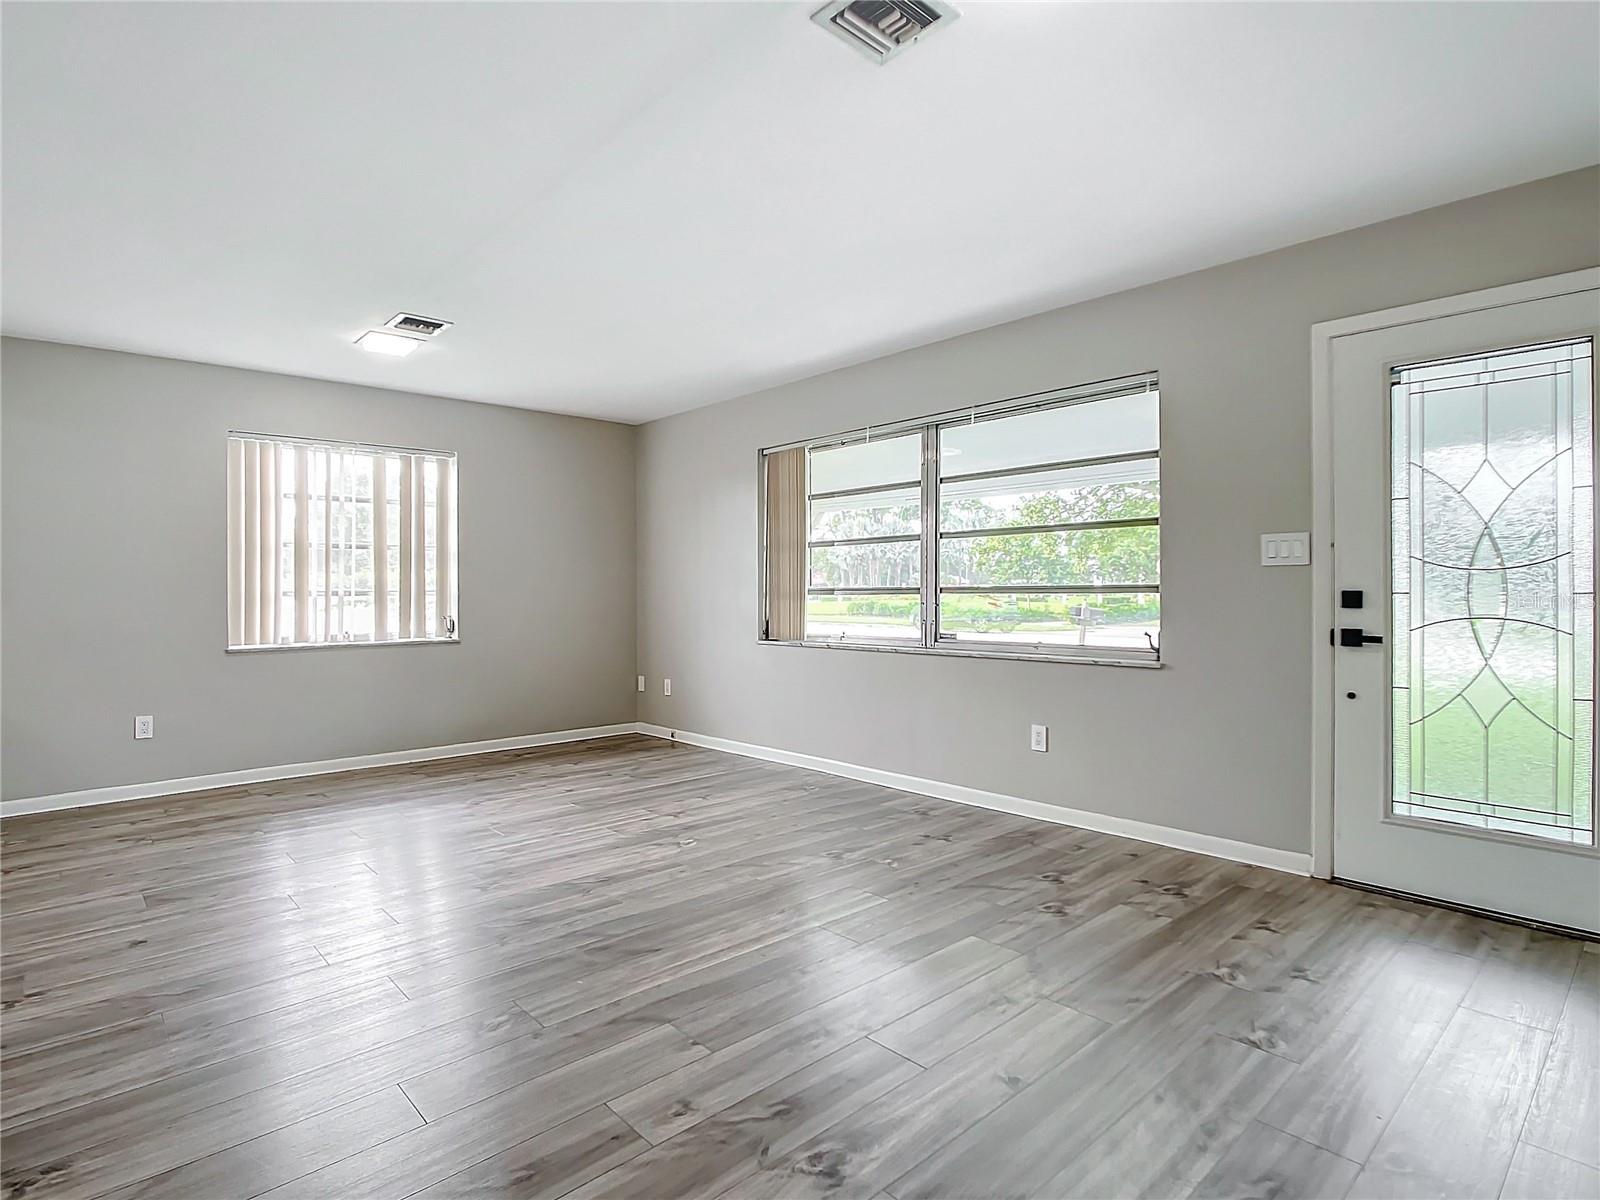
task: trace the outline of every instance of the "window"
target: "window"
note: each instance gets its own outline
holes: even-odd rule
[[[230,649],[294,646],[454,640],[457,636],[455,458],[451,453],[231,433],[228,440],[228,592]]]
[[[763,637],[770,641],[1133,662],[1159,660],[1159,396],[1155,376],[1141,376],[763,451]]]
[[[923,436],[914,433],[873,441],[811,448],[809,456],[807,600],[805,606],[805,638],[874,638],[917,641],[921,639],[921,485]]]
[[[1465,825],[1583,845],[1594,845],[1593,787],[1595,582],[1591,339],[1579,339],[1393,367],[1391,371],[1392,468],[1392,812],[1400,817]]]

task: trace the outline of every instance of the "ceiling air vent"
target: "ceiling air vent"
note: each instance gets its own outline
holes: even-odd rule
[[[386,327],[407,334],[431,338],[451,327],[452,322],[445,321],[402,312],[397,314],[385,323]]]
[[[812,20],[833,32],[875,62],[885,62],[910,46],[931,31],[949,25],[959,14],[953,6],[933,0],[833,0],[812,15]]]

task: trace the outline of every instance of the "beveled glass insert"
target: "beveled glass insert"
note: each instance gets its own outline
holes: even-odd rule
[[[1587,338],[1399,367],[1391,372],[1392,593],[1394,814],[1584,845],[1593,845],[1594,638],[1593,349]]]

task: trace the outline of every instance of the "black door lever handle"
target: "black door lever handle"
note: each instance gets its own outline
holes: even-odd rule
[[[1384,640],[1381,635],[1367,634],[1362,629],[1345,627],[1338,630],[1338,645],[1342,647],[1359,647],[1365,644],[1381,644]]]

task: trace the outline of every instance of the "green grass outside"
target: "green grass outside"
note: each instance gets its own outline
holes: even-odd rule
[[[1038,632],[1058,632],[1078,629],[1080,624],[1071,611],[1084,603],[1080,597],[956,595],[941,600],[941,626],[952,631],[1007,632],[1022,628]],[[882,596],[848,597],[813,596],[807,599],[807,612],[811,618],[832,623],[851,624],[915,623],[921,606],[915,597]],[[1107,603],[1089,605],[1096,618],[1091,624],[1151,623],[1159,619],[1159,603],[1133,603],[1118,597]]]

